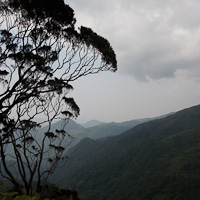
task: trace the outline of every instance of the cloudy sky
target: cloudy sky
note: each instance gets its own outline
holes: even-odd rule
[[[91,28],[99,34],[108,39],[116,53],[118,62],[118,70],[116,73],[106,72],[96,75],[85,77],[74,83],[74,90],[71,94],[79,105],[81,110],[81,114],[78,118],[78,122],[82,123],[92,119],[108,122],[118,122],[147,117],[153,117],[182,109],[196,105],[200,103],[200,11],[200,4],[199,0],[109,0],[64,0],[74,9],[77,22],[77,26],[83,25]]]

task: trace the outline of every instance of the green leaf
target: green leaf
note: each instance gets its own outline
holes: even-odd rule
[[[68,200],[73,200],[73,196],[71,195],[70,195],[70,199]]]
[[[40,200],[40,196],[37,192],[35,195],[31,200]]]
[[[17,196],[14,200],[31,200],[31,197],[27,195],[19,195],[21,196]]]

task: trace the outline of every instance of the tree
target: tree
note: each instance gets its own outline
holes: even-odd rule
[[[90,28],[80,27],[78,31],[75,28],[75,22],[74,11],[61,0],[0,0],[0,7],[0,92],[0,157],[1,161],[0,166],[0,172],[3,177],[11,181],[15,186],[20,194],[22,193],[21,183],[24,187],[27,195],[32,194],[33,188],[33,181],[37,182],[36,192],[41,192],[41,188],[42,180],[47,180],[48,176],[54,171],[70,139],[70,135],[64,131],[64,127],[68,119],[78,116],[80,111],[73,98],[68,97],[68,93],[73,89],[72,82],[83,76],[98,73],[102,71],[116,71],[117,67],[117,63],[115,54],[108,41],[94,32]],[[51,131],[51,124],[57,119],[64,119],[63,126],[54,132]],[[43,124],[48,125],[48,129],[44,134],[37,135],[39,129]],[[44,119],[38,122],[38,118]]]

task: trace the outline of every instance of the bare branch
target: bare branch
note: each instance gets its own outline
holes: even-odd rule
[[[22,3],[25,1],[15,1],[5,0],[0,2],[0,147],[0,173],[14,184],[20,193],[23,193],[20,184],[22,182],[28,195],[33,193],[33,181],[37,181],[37,192],[40,192],[42,181],[47,181],[48,177],[57,167],[62,156],[72,139],[69,134],[65,132],[65,126],[70,118],[77,117],[80,111],[73,98],[67,96],[73,88],[72,83],[80,77],[98,73],[102,71],[115,71],[117,66],[115,55],[107,40],[96,34],[90,29],[82,27],[77,32],[74,27],[75,20],[73,10],[61,0],[51,1],[55,6],[47,8],[40,4],[40,0],[36,5],[33,1],[27,1],[27,4]],[[53,130],[52,125],[57,119],[63,119],[63,126],[58,130]],[[40,127],[46,125],[46,131]],[[55,12],[56,8],[59,12]]]

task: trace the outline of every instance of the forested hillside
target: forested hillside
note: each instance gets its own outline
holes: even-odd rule
[[[200,106],[196,106],[191,108],[183,110],[165,118],[152,121],[139,125],[129,130],[118,136],[96,140],[86,138],[68,152],[69,159],[65,168],[57,170],[53,178],[54,182],[62,187],[67,188],[77,189],[82,200],[94,199],[97,200],[122,200],[126,199],[137,200],[176,200],[198,200],[200,196]]]
[[[154,118],[145,118],[143,119],[138,119],[117,123],[113,122],[109,123],[99,123],[99,125],[93,126],[92,126],[89,121],[89,126],[87,122],[85,127],[85,125],[83,125],[83,126],[79,124],[72,120],[69,120],[64,129],[69,135],[73,137],[74,138],[68,142],[70,143],[69,147],[71,147],[75,145],[81,141],[83,139],[87,137],[93,139],[97,139],[111,136],[118,135],[127,130],[139,124],[156,119]],[[55,122],[51,127],[51,131],[55,133],[56,129],[61,129],[63,122],[62,120]],[[50,128],[47,126],[41,129],[37,130],[39,131],[38,138],[39,142],[42,138],[43,134]],[[166,116],[164,115],[160,116],[156,118],[162,118]],[[172,113],[168,114],[166,115],[172,115],[170,114]]]

